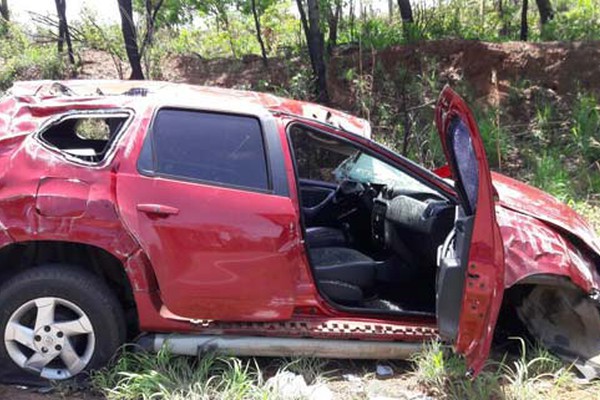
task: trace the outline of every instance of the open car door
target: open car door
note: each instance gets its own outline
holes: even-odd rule
[[[458,209],[454,230],[439,251],[436,310],[440,334],[443,339],[453,343],[455,350],[466,357],[470,373],[477,374],[483,366],[488,355],[504,289],[504,267],[503,244],[496,219],[493,187],[489,167],[482,140],[472,113],[464,101],[450,87],[445,87],[440,96],[436,110],[436,123],[450,170],[462,206]]]

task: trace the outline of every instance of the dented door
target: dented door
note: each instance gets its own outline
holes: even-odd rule
[[[440,258],[437,293],[437,310],[438,324],[441,336],[454,344],[455,350],[465,356],[471,373],[479,373],[489,353],[494,329],[503,296],[504,269],[503,245],[496,219],[494,194],[489,167],[477,125],[468,106],[451,88],[447,87],[441,93],[436,110],[436,124],[461,203],[457,215],[453,236],[449,237]]]

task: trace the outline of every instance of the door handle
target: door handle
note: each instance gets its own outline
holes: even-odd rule
[[[147,214],[161,215],[163,216],[176,215],[179,213],[179,209],[175,207],[168,206],[160,204],[137,204],[137,210],[143,212]]]

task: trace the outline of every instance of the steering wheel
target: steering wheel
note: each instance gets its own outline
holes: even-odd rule
[[[366,190],[365,186],[361,183],[356,181],[348,180],[343,180],[338,186],[334,192],[331,200],[333,204],[338,204],[346,198],[353,197],[359,197]]]
[[[361,194],[365,191],[364,185],[358,182],[345,180],[340,183],[336,188],[336,189],[329,194],[317,205],[310,207],[302,207],[304,215],[309,219],[315,218],[324,209],[330,204],[340,204],[345,198],[357,196]]]

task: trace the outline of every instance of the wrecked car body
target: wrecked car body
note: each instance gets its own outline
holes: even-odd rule
[[[465,357],[472,373],[480,372],[489,352],[506,290],[511,293],[512,306],[532,335],[565,357],[578,360],[594,375],[597,341],[600,242],[586,222],[569,208],[540,191],[490,171],[476,122],[464,101],[448,87],[441,93],[435,119],[449,165],[433,173],[374,142],[368,122],[329,108],[265,94],[156,82],[86,81],[18,82],[0,102],[0,331],[3,335],[0,358],[6,380],[19,380],[24,372],[41,379],[68,379],[104,365],[119,345],[138,336],[141,345],[156,350],[167,343],[176,354],[197,355],[210,349],[233,355],[276,356],[302,355],[347,358],[406,358],[421,348],[423,342],[441,337]],[[582,329],[573,332],[575,319]]]

